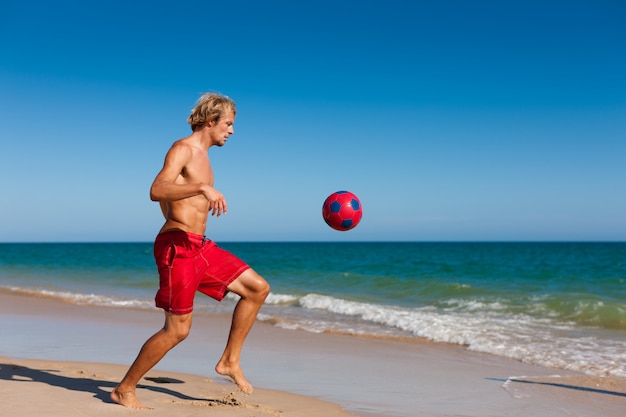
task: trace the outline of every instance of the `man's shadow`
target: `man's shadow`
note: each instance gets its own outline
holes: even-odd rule
[[[113,382],[84,377],[71,377],[60,375],[58,370],[50,369],[36,369],[14,364],[0,363],[0,379],[18,383],[39,382],[73,391],[92,393],[94,397],[105,403],[114,404],[110,397],[111,392],[118,384]],[[170,389],[156,386],[140,385],[136,387],[173,396],[183,400],[196,401],[202,401],[210,403],[225,404],[224,400],[191,397]],[[184,381],[168,378],[145,378],[156,383],[184,383]],[[102,388],[110,388],[109,392]]]

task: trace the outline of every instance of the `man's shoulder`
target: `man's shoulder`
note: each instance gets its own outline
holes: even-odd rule
[[[167,151],[166,160],[173,161],[178,161],[177,164],[185,164],[194,156],[193,147],[187,143],[183,138],[172,143],[171,148]]]
[[[171,146],[172,148],[177,147],[189,147],[193,146],[189,143],[189,137],[185,137],[174,141]]]
[[[173,142],[170,148],[170,152],[190,152],[194,149],[193,145],[189,142],[188,138],[183,138]]]
[[[172,144],[171,149],[176,148],[187,149],[193,151],[203,151],[202,143],[199,142],[198,138],[193,135],[186,137],[177,140]]]

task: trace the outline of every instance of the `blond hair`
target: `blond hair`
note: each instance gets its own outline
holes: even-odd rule
[[[200,129],[210,122],[217,122],[226,112],[231,111],[236,114],[236,106],[234,101],[228,97],[217,93],[205,93],[197,100],[196,105],[187,119],[187,121],[191,126],[193,132]]]

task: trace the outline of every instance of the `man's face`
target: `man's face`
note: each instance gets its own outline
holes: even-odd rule
[[[210,123],[209,126],[211,128],[213,141],[215,145],[219,146],[223,146],[227,140],[229,136],[234,133],[234,127],[235,115],[233,111],[229,111],[224,114],[218,121],[214,123]]]

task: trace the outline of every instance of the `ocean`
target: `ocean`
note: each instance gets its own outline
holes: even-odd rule
[[[577,371],[590,375],[626,377],[626,243],[527,243],[319,242],[217,243],[243,259],[271,283],[272,291],[258,318],[283,328],[317,333],[330,332],[373,337],[424,338],[434,342],[462,345],[470,350],[505,357],[540,366]],[[0,243],[0,290],[61,299],[71,303],[107,306],[122,309],[154,309],[154,295],[158,285],[158,278],[152,255],[152,243]],[[198,293],[195,306],[196,314],[230,314],[237,299],[230,294],[221,304]]]

